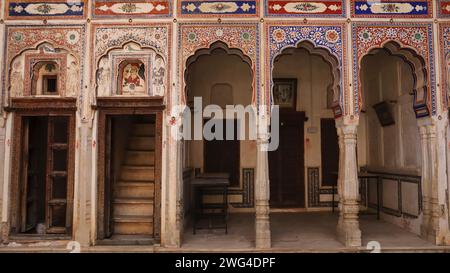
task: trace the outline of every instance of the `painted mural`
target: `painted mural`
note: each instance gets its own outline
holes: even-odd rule
[[[36,92],[36,88],[33,84],[33,73],[40,73],[36,68],[43,63],[53,63],[59,67],[58,80],[58,96],[78,96],[78,102],[82,105],[84,98],[80,88],[83,86],[83,77],[81,77],[84,70],[83,61],[85,50],[85,28],[81,25],[55,25],[46,27],[26,26],[7,26],[6,31],[6,57],[4,61],[4,71],[10,71],[9,75],[3,75],[3,89],[2,93],[3,103],[8,103],[8,98],[35,95],[41,94],[43,92]]]
[[[72,1],[56,0],[6,0],[5,13],[8,19],[31,19],[54,18],[62,19],[63,18],[84,18],[86,14],[86,6],[87,0]]]
[[[187,1],[183,0],[179,0],[178,3],[178,12],[179,16],[183,17],[210,17],[208,16],[221,17],[225,16],[251,17],[258,16],[259,12],[259,0],[245,1],[237,1],[223,0],[219,1],[211,0],[191,0]]]
[[[437,111],[434,64],[435,60],[433,47],[432,30],[432,24],[425,23],[421,24],[398,23],[391,25],[387,25],[372,23],[353,23],[352,29],[353,59],[354,99],[355,114],[359,112],[362,104],[361,97],[361,87],[359,83],[359,68],[361,60],[371,50],[375,48],[380,48],[388,42],[393,41],[400,44],[400,46],[412,49],[423,58],[426,64],[428,83],[426,92],[416,91],[414,106],[417,117],[421,117],[430,115],[435,115]]]
[[[440,17],[450,17],[450,0],[438,0],[438,5],[439,13],[438,13]]]
[[[265,14],[268,16],[281,16],[314,17],[345,17],[346,13],[346,6],[345,1],[327,0],[318,1],[312,0],[301,1],[297,1],[289,0],[291,1],[281,0],[266,0],[265,9]]]
[[[351,0],[351,10],[352,16],[357,17],[386,17],[390,18],[397,17],[414,17],[412,18],[432,17],[432,13],[433,8],[432,1],[428,0],[417,0],[413,1],[401,0],[391,0],[369,1],[365,1]]]
[[[288,47],[296,47],[298,43],[305,41],[309,41],[316,47],[325,48],[338,59],[339,64],[343,64],[345,59],[345,27],[342,25],[331,25],[327,24],[319,25],[294,25],[285,21],[283,24],[269,24],[266,29],[267,32],[269,52],[266,62],[266,75],[271,75],[266,80],[266,86],[269,87],[267,91],[266,102],[269,106],[272,103],[271,92],[273,85],[272,80],[272,70],[275,57]],[[344,88],[347,76],[340,76],[340,88],[339,92],[334,99],[334,112],[335,116],[341,116],[344,111],[345,99]],[[340,66],[343,68],[342,74],[346,75],[346,71],[345,66]]]
[[[124,17],[128,18],[133,17],[163,17],[170,16],[172,7],[171,5],[171,1],[165,0],[130,0],[126,1],[108,0],[94,0],[92,5],[93,17],[96,18],[100,18],[104,17],[108,18],[117,17]]]
[[[180,79],[180,83],[183,83],[181,90],[184,90],[185,83],[184,78],[184,71],[186,67],[186,62],[189,57],[194,55],[197,50],[204,48],[209,48],[211,44],[217,41],[222,41],[230,48],[240,49],[245,55],[251,59],[252,63],[252,68],[254,77],[253,82],[254,89],[252,102],[259,106],[260,104],[260,91],[258,83],[259,81],[259,29],[258,24],[250,23],[218,24],[184,23],[180,25],[178,50],[180,54],[178,67],[180,67],[179,75]],[[186,98],[184,92],[181,94],[181,103],[185,103]]]

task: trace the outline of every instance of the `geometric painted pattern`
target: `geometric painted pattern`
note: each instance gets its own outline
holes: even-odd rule
[[[346,1],[328,0],[317,1],[317,0],[296,1],[294,0],[265,0],[265,15],[268,16],[299,17],[346,17]]]
[[[47,18],[60,19],[66,19],[70,18],[75,19],[80,19],[84,18],[87,12],[87,5],[86,7],[87,0],[70,1],[60,0],[7,0],[5,4],[5,14],[8,19],[43,19]]]
[[[224,17],[228,16],[239,17],[257,17],[259,14],[259,0],[242,1],[222,0],[217,1],[215,0],[178,0],[178,15],[184,17]]]
[[[178,47],[179,57],[178,62],[179,72],[179,82],[183,85],[180,90],[184,90],[185,87],[184,74],[188,58],[194,55],[197,50],[208,48],[215,42],[219,41],[224,42],[230,48],[236,48],[241,50],[245,55],[251,59],[252,63],[254,96],[252,102],[259,106],[259,99],[260,95],[259,88],[259,74],[259,23],[224,23],[220,24],[204,23],[180,23],[178,35]],[[184,92],[181,93],[181,102],[184,103],[186,98]]]
[[[433,4],[431,0],[416,0],[412,1],[404,0],[387,0],[369,1],[351,0],[351,11],[352,17],[377,17],[381,18],[385,17],[390,18],[402,17],[407,18],[427,18],[432,17]]]
[[[345,55],[345,44],[346,38],[344,25],[330,25],[326,24],[316,25],[295,25],[290,22],[284,22],[282,23],[275,23],[267,25],[266,33],[268,41],[269,54],[266,64],[266,75],[270,75],[266,80],[266,84],[269,88],[267,92],[268,96],[266,96],[266,104],[271,106],[271,91],[273,87],[272,78],[272,74],[273,62],[276,56],[282,52],[286,47],[296,47],[299,42],[306,41],[310,41],[316,47],[320,47],[326,49],[337,58],[339,65],[345,71],[341,71],[340,84],[340,90],[339,103],[341,107],[340,111],[344,111],[344,103],[345,99],[344,88],[346,81],[346,65],[344,65]]]
[[[156,18],[163,17],[167,17],[171,16],[172,12],[172,1],[166,0],[126,0],[128,1],[120,0],[92,0],[92,13],[94,18],[115,18],[119,17],[132,18],[143,18],[152,17]]]
[[[388,25],[381,23],[372,23],[353,23],[352,28],[353,73],[354,89],[354,113],[359,113],[362,104],[361,97],[361,89],[359,75],[360,63],[363,57],[375,48],[380,48],[389,41],[398,42],[400,46],[413,49],[416,53],[424,59],[426,64],[428,84],[426,94],[421,94],[416,91],[414,106],[417,116],[423,116],[427,112],[435,115],[437,110],[436,105],[435,73],[434,68],[434,61],[433,38],[432,24],[428,23],[397,23]]]

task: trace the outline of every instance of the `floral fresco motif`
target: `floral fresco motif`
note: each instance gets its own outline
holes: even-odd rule
[[[73,1],[55,0],[45,0],[47,1],[35,0],[30,1],[22,0],[7,0],[6,7],[6,12],[7,18],[12,19],[28,19],[57,18],[59,19],[64,18],[84,18],[86,13],[86,0]]]
[[[266,75],[271,75],[266,80],[266,86],[269,86],[267,93],[270,94],[270,90],[272,90],[272,74],[273,62],[276,56],[282,52],[286,47],[295,47],[299,43],[303,41],[308,41],[312,43],[317,47],[322,47],[326,49],[337,58],[343,69],[345,51],[344,32],[345,28],[341,25],[291,25],[287,24],[276,24],[268,25],[266,30],[268,39],[269,55],[266,61]],[[340,93],[340,103],[341,108],[344,104],[344,92],[343,88],[346,77],[341,76]],[[271,103],[269,95],[266,102],[268,105]],[[346,73],[345,69],[342,73],[342,74]]]
[[[425,60],[427,69],[427,77],[429,82],[427,94],[416,94],[416,99],[415,103],[416,115],[420,111],[421,113],[428,112],[428,108],[432,115],[435,115],[437,110],[436,105],[435,74],[434,69],[434,55],[432,33],[432,24],[417,23],[413,24],[401,23],[390,25],[385,25],[373,23],[353,23],[352,30],[353,39],[352,43],[354,59],[353,69],[354,89],[354,109],[355,113],[359,113],[361,106],[360,94],[361,94],[359,79],[359,65],[361,60],[371,49],[383,47],[384,44],[390,41],[394,41],[398,43],[403,47],[411,48],[420,56]]]
[[[254,83],[255,93],[254,102],[259,106],[259,85],[255,83],[259,82],[259,48],[258,44],[259,38],[259,32],[258,25],[253,23],[220,24],[182,23],[184,24],[180,24],[178,50],[180,54],[179,64],[180,70],[179,74],[181,83],[185,84],[183,75],[187,59],[195,54],[197,50],[204,48],[209,48],[211,44],[217,41],[222,41],[230,48],[236,48],[242,50],[243,53],[251,59],[252,63],[252,69],[254,73]],[[183,93],[181,100],[184,102],[185,98]],[[180,90],[184,90],[183,86]]]
[[[401,0],[390,0],[368,1],[363,1],[351,0],[351,10],[352,16],[357,17],[386,17],[390,18],[395,17],[413,17],[420,18],[427,17],[432,17],[432,1],[428,0],[417,0],[413,1]]]
[[[127,1],[113,0],[94,0],[92,6],[93,16],[98,18],[105,17],[127,17],[125,18],[134,17],[167,17],[171,15],[171,1],[165,0],[131,0]]]
[[[440,17],[450,17],[450,0],[437,0],[438,2],[438,12]]]
[[[234,17],[239,16],[250,17],[259,15],[259,0],[243,1],[219,0],[181,0],[177,3],[179,3],[178,10],[179,16],[199,17],[218,16],[230,16],[230,15]]]
[[[318,1],[314,0],[298,1],[293,0],[289,1],[283,0],[266,0],[265,10],[266,16],[289,16],[312,17],[344,17],[346,14],[346,6],[345,1],[327,0]]]

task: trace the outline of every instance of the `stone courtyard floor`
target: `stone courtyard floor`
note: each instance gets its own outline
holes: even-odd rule
[[[238,213],[230,214],[227,234],[222,230],[198,230],[196,235],[193,235],[191,226],[186,227],[181,248],[169,248],[154,246],[95,246],[81,249],[82,252],[368,252],[367,243],[371,241],[380,242],[381,252],[450,252],[450,246],[436,246],[422,239],[417,235],[404,230],[392,224],[377,219],[372,215],[360,215],[360,226],[362,233],[362,248],[347,248],[336,239],[336,227],[339,213],[323,212],[308,212],[284,213],[276,212],[271,214],[272,248],[265,250],[254,249],[254,213]],[[42,242],[30,244],[24,244],[12,242],[8,245],[0,246],[0,252],[69,252],[66,249],[67,241],[55,241],[53,242]]]

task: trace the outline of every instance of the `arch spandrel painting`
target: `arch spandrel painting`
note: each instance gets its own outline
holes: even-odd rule
[[[140,25],[135,27],[131,30],[129,26],[113,25],[93,25],[95,36],[93,43],[94,53],[93,55],[96,65],[95,73],[93,73],[96,91],[91,95],[99,97],[118,96],[165,96],[169,78],[169,60],[170,40],[168,34],[169,27],[164,25]]]
[[[3,72],[5,70],[2,92],[2,104],[6,106],[10,105],[10,98],[20,97],[41,96],[51,96],[56,98],[69,97],[78,97],[78,105],[83,105],[84,101],[84,97],[81,91],[81,86],[83,86],[83,73],[84,67],[83,62],[85,49],[85,26],[81,25],[60,25],[42,26],[20,25],[21,26],[7,25],[5,31],[6,49]],[[58,69],[53,72],[53,75],[43,75],[50,73],[38,65],[46,62],[57,64]],[[57,92],[41,92],[45,88],[49,88]],[[80,115],[83,115],[83,108],[80,108]]]
[[[149,48],[143,48],[138,44],[134,42],[129,42],[120,49],[113,49],[100,59],[96,74],[97,92],[97,96],[103,97],[106,96],[164,96],[166,83],[166,65],[163,57],[154,50]]]

